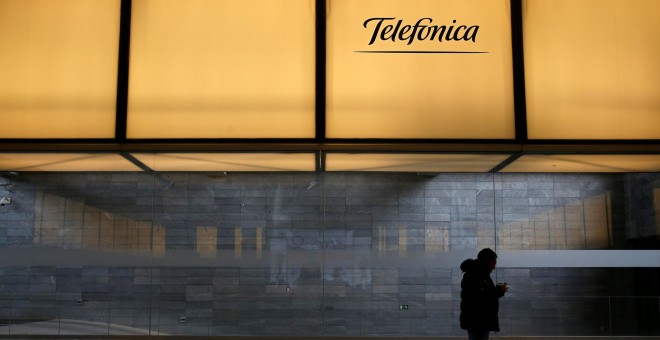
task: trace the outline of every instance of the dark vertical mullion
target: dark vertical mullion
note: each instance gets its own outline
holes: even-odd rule
[[[324,151],[317,151],[316,154],[316,171],[319,172],[325,172],[326,154]]]
[[[316,0],[315,37],[315,96],[315,140],[318,142],[324,142],[326,138],[326,0]]]
[[[132,0],[121,0],[120,26],[119,39],[118,66],[117,85],[116,100],[115,141],[120,143],[127,141],[127,117],[128,95],[129,69],[130,45],[131,18]]]
[[[526,102],[524,65],[523,32],[523,21],[522,0],[511,0],[511,28],[512,50],[513,72],[514,100],[515,122],[515,129],[516,141],[519,143],[524,143],[528,141]]]

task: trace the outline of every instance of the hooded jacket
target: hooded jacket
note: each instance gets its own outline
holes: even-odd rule
[[[485,264],[480,261],[473,259],[467,259],[461,264],[460,269],[465,273],[461,282],[461,306],[460,325],[462,329],[484,331],[500,331],[498,319],[499,300],[498,299],[504,295],[504,291],[500,288],[495,286],[491,278],[488,269]]]

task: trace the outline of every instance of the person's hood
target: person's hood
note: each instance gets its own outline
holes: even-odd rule
[[[463,272],[469,272],[483,270],[483,266],[480,261],[479,261],[475,259],[467,259],[461,263],[460,268]]]

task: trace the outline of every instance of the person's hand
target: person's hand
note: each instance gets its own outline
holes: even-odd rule
[[[507,292],[508,290],[508,286],[506,282],[504,283],[498,283],[497,285],[503,292]]]

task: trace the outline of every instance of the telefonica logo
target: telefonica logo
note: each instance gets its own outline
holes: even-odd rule
[[[410,45],[417,41],[436,41],[440,43],[450,41],[469,41],[476,43],[479,25],[456,25],[458,20],[452,20],[452,25],[433,25],[433,18],[422,18],[418,20],[413,24],[404,24],[403,19],[397,19],[394,17],[374,17],[364,21],[363,25],[365,29],[372,29],[371,36],[368,45],[372,45],[377,41],[406,42],[406,45]],[[359,52],[390,53],[486,53],[488,52],[448,51],[355,51]]]

